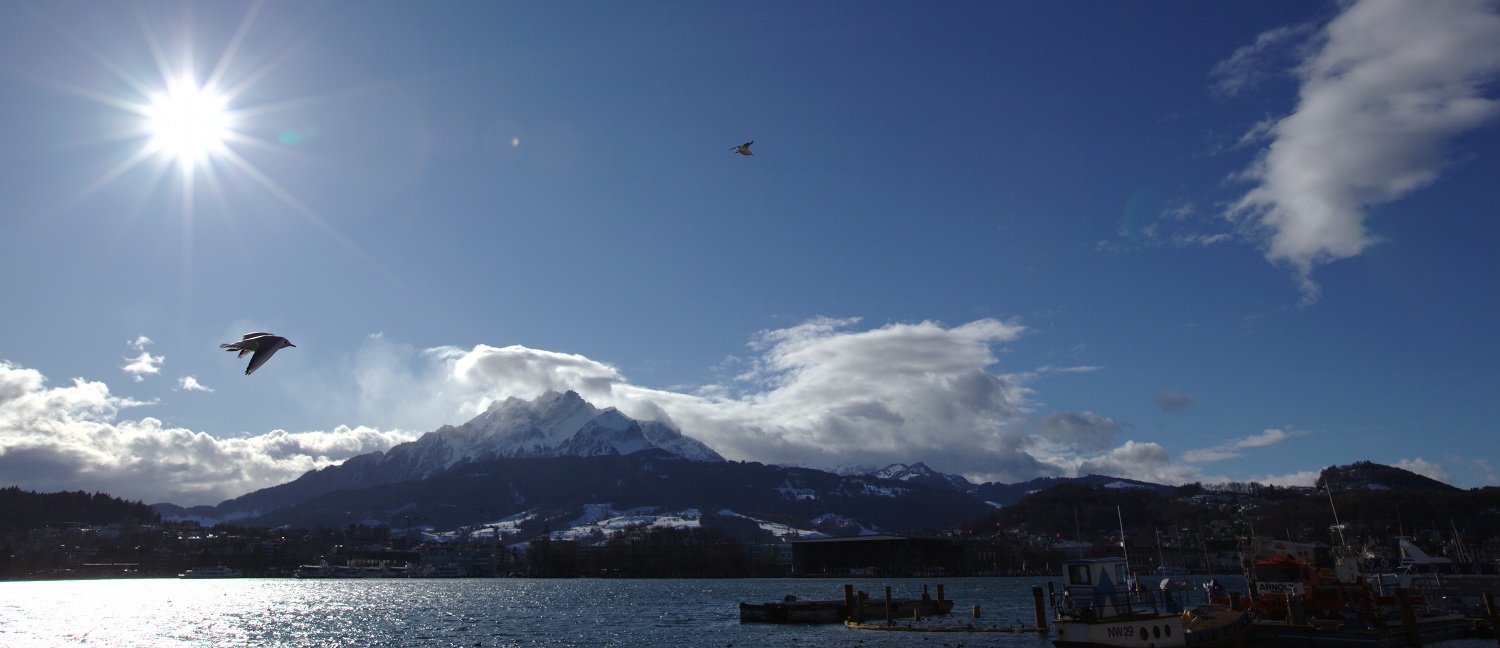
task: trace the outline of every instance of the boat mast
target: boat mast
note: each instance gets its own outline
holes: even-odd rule
[[[1336,508],[1331,494],[1331,490],[1325,482],[1325,491],[1328,495],[1335,522],[1333,529],[1337,530],[1340,541],[1340,546],[1343,547],[1346,543],[1343,531],[1344,527],[1338,518]]]
[[[1163,550],[1159,528],[1154,527],[1153,530],[1156,536],[1158,547],[1159,570],[1165,571],[1166,563],[1165,563]]]
[[[1129,560],[1123,524],[1123,520],[1121,510],[1119,505],[1117,505],[1117,519],[1119,523],[1121,538],[1120,545],[1122,549],[1127,567],[1127,571],[1129,571]]]

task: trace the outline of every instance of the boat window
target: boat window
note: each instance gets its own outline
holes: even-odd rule
[[[1263,582],[1293,582],[1301,580],[1295,566],[1271,565],[1256,565],[1253,570],[1255,580]]]
[[[1080,564],[1068,565],[1069,572],[1068,577],[1069,583],[1076,585],[1086,585],[1091,584],[1091,580],[1088,565]]]

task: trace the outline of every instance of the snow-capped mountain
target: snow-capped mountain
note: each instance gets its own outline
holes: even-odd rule
[[[976,486],[961,475],[941,473],[930,468],[920,461],[909,465],[905,464],[893,464],[868,474],[877,478],[919,483],[938,488],[943,488],[967,492],[972,491]]]
[[[495,402],[484,412],[460,426],[444,426],[413,441],[395,446],[380,459],[380,464],[402,466],[407,479],[424,479],[462,463],[502,458],[624,455],[655,447],[693,461],[724,461],[723,457],[709,447],[661,422],[635,420],[612,408],[599,410],[572,391],[561,393],[550,391],[529,402],[515,397]]]
[[[257,516],[339,490],[352,490],[405,481],[429,479],[470,463],[500,459],[627,455],[653,449],[690,461],[723,462],[723,457],[706,445],[659,421],[637,421],[612,408],[598,409],[572,391],[561,393],[550,391],[530,401],[514,398],[494,402],[482,413],[460,426],[446,425],[411,442],[399,444],[386,451],[354,456],[341,464],[307,472],[294,481],[261,490],[211,506],[184,508],[166,504],[156,506],[167,518],[224,521]]]

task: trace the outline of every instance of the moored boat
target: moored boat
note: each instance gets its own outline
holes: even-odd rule
[[[1473,619],[1430,606],[1418,592],[1396,587],[1386,589],[1369,580],[1358,559],[1341,547],[1257,539],[1242,549],[1248,583],[1252,593],[1252,642],[1262,646],[1321,648],[1393,648],[1458,638],[1474,627]]]
[[[192,579],[225,578],[237,578],[242,576],[241,572],[221,565],[220,566],[189,569],[183,573],[179,574],[179,578]]]
[[[840,623],[850,620],[858,622],[868,619],[882,619],[887,615],[886,600],[870,598],[865,592],[853,593],[851,586],[846,586],[846,598],[842,600],[802,600],[790,595],[782,601],[756,604],[739,602],[740,623],[757,622],[795,624]],[[954,602],[943,597],[943,586],[939,584],[937,599],[931,598],[925,586],[922,597],[913,599],[892,599],[890,613],[893,618],[911,618],[917,615],[924,616],[943,615],[951,612]]]
[[[1150,588],[1134,587],[1124,558],[1096,558],[1064,561],[1063,596],[1054,618],[1055,634],[1053,644],[1058,648],[1093,648],[1107,646],[1137,646],[1145,648],[1188,646],[1210,648],[1241,645],[1248,637],[1250,620],[1247,612],[1232,605],[1207,603],[1207,593],[1194,588],[1166,587],[1153,592]]]

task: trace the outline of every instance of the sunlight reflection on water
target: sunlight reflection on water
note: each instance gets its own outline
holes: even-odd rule
[[[738,623],[738,601],[771,602],[791,593],[803,598],[841,598],[844,581],[878,598],[889,583],[898,596],[918,596],[925,581],[905,579],[598,580],[594,579],[320,580],[271,579],[0,582],[0,645],[9,646],[501,646],[858,646],[872,648],[918,645],[909,634],[849,630],[837,625],[787,626]],[[958,604],[947,619],[954,624],[969,623],[971,606],[981,604],[984,625],[1032,625],[1031,586],[1046,580],[1027,578],[943,579],[947,596]],[[1051,648],[1047,638],[1036,634],[960,635],[962,645]]]

